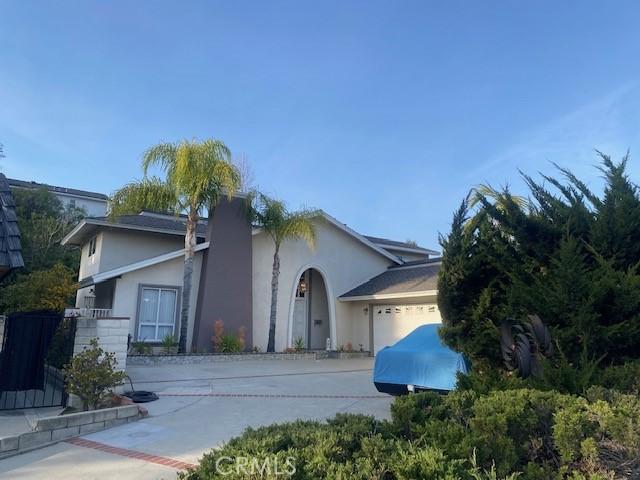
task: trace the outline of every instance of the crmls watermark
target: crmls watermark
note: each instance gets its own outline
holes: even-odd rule
[[[278,476],[289,477],[296,473],[295,458],[293,457],[279,458],[275,456],[267,457],[248,457],[242,456],[232,457],[222,456],[217,459],[215,463],[215,468],[217,473],[223,476],[230,475],[246,475],[254,477]]]

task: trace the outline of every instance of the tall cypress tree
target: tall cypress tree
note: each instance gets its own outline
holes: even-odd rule
[[[600,153],[605,183],[604,193],[601,199],[568,170],[559,168],[562,177],[543,176],[544,185],[523,173],[525,182],[529,188],[529,201],[523,201],[506,190],[490,191],[485,187],[474,192],[473,209],[466,200],[455,213],[450,235],[441,239],[443,258],[439,281],[439,303],[444,323],[441,334],[446,343],[481,365],[502,366],[499,343],[499,326],[503,321],[520,320],[527,314],[538,314],[551,329],[554,340],[570,362],[578,363],[585,358],[604,358],[605,363],[619,363],[640,354],[640,200],[637,189],[626,174],[628,155],[617,165],[607,156]]]

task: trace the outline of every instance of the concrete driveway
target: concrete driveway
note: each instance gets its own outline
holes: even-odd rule
[[[146,479],[174,478],[178,469],[195,463],[203,453],[239,434],[246,428],[299,419],[325,419],[341,412],[370,414],[380,418],[388,418],[391,398],[376,392],[371,379],[373,359],[299,360],[232,361],[192,365],[171,365],[159,367],[131,367],[128,371],[137,390],[151,390],[160,394],[160,400],[145,405],[149,411],[149,417],[143,420],[86,436],[69,443],[63,443],[0,461],[0,479],[46,478],[51,479],[95,478]]]

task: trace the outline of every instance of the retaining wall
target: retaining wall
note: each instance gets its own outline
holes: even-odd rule
[[[11,436],[0,438],[0,458],[4,458],[46,446],[75,436],[88,434],[137,420],[147,413],[135,405],[123,406],[51,417],[43,417],[38,420],[33,431]]]
[[[247,353],[225,354],[212,353],[204,354],[187,354],[165,355],[130,355],[127,360],[128,365],[132,366],[139,365],[189,364],[216,362],[241,361],[280,360],[314,360],[318,358],[317,352],[301,352],[299,353]]]

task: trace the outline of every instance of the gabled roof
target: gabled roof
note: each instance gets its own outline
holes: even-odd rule
[[[373,243],[367,237],[360,234],[346,225],[322,210],[316,210],[315,216],[312,218],[321,218],[361,243],[397,264],[403,264],[402,260],[397,256]],[[254,235],[263,231],[260,227],[254,226],[252,233]]]
[[[350,301],[401,298],[431,295],[437,294],[438,273],[441,265],[440,259],[413,262],[407,264],[389,267],[388,270],[347,292],[339,297],[342,301]]]
[[[409,252],[421,253],[431,255],[439,255],[439,252],[419,246],[411,242],[405,242],[393,240],[385,238],[370,236],[367,235],[366,238],[377,245],[381,247],[392,251]]]
[[[185,256],[185,249],[180,249],[136,262],[107,271],[103,272],[81,279],[80,284],[80,288],[82,288],[106,281],[134,271],[149,267],[158,264],[181,257]],[[205,242],[198,245],[194,248],[195,253],[209,248],[210,242]]]
[[[330,223],[362,243],[366,246],[374,250],[397,264],[403,264],[402,260],[398,257],[370,240],[368,237],[360,234],[343,223],[340,222],[335,218],[320,209],[317,214]]]
[[[66,194],[81,197],[85,197],[104,201],[108,201],[108,196],[101,193],[69,188],[50,185],[33,181],[27,181],[15,179],[8,179],[9,185],[13,187],[33,189],[44,188],[53,193]]]
[[[15,203],[11,193],[9,184],[5,176],[0,173],[0,279],[7,274],[13,269],[23,267],[24,263],[21,251],[20,235],[15,210]]]
[[[61,244],[82,245],[101,227],[142,231],[165,234],[184,236],[186,231],[186,219],[183,217],[158,214],[153,214],[146,212],[141,212],[140,214],[134,215],[125,215],[112,219],[106,216],[96,217],[87,217],[80,221],[78,225],[62,240]],[[196,229],[198,237],[204,238],[206,231],[206,223],[199,222]]]

